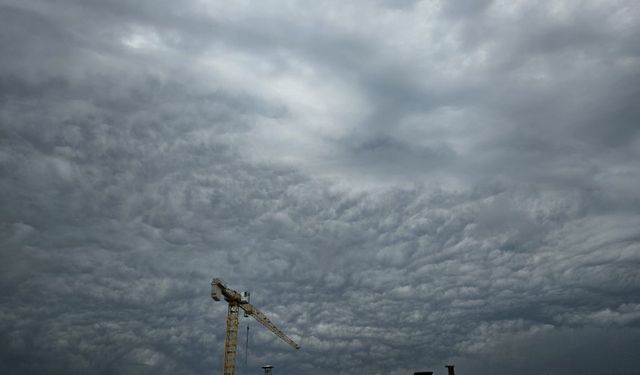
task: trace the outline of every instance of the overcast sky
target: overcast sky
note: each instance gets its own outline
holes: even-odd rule
[[[273,364],[275,374],[406,374],[429,370],[445,375],[445,364],[455,363],[458,375],[640,374],[640,87],[640,3],[636,0],[282,1],[0,0],[0,374],[220,374],[226,306],[209,298],[211,278],[220,277],[236,290],[250,290],[253,303],[303,347],[297,352],[251,319],[241,320],[238,374],[244,373],[246,324],[251,324],[247,374],[260,374],[262,364]]]

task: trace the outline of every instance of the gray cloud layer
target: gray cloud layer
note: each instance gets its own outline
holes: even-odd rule
[[[455,363],[460,374],[561,373],[638,374],[640,334],[640,135],[638,103],[640,98],[640,10],[635,1],[489,1],[315,2],[311,4],[271,1],[256,4],[215,2],[39,1],[0,1],[0,372],[26,374],[201,374],[221,370],[225,306],[208,298],[210,278],[221,277],[237,290],[251,290],[253,302],[304,347],[297,353],[253,322],[248,374],[267,362],[276,365],[276,373],[405,374]]]

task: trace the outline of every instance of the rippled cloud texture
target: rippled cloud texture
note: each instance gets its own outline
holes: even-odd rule
[[[640,374],[640,4],[636,1],[274,1],[74,1],[0,0],[0,370],[3,374],[209,374],[221,371],[225,307],[208,296],[211,277],[221,277],[234,289],[252,291],[252,301],[303,347],[296,352],[253,321],[247,374],[261,373],[260,366],[270,362],[278,374],[409,374],[430,369],[444,375],[444,364],[455,363],[458,374]],[[238,370],[243,371],[245,352],[240,348]],[[248,319],[241,322],[241,343]]]

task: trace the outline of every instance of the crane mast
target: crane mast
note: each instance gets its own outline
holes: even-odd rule
[[[235,375],[237,348],[237,342],[239,318],[239,309],[244,310],[245,314],[251,316],[284,341],[296,349],[301,347],[282,332],[259,310],[248,302],[248,293],[240,293],[232,289],[227,288],[221,279],[214,278],[211,283],[211,297],[216,301],[223,299],[228,303],[226,322],[226,327],[223,362],[223,375]]]

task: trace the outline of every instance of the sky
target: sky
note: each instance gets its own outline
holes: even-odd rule
[[[640,374],[640,65],[640,2],[635,0],[281,1],[138,0],[0,0],[0,374],[220,374],[227,305],[210,299],[211,278],[222,278],[231,289],[251,291],[251,302],[303,348],[297,352],[250,318],[240,319],[238,374],[260,374],[265,363],[275,365],[274,374],[405,374],[430,370],[443,375],[447,364],[455,364],[457,375]],[[246,326],[250,327],[248,356],[244,349]]]

